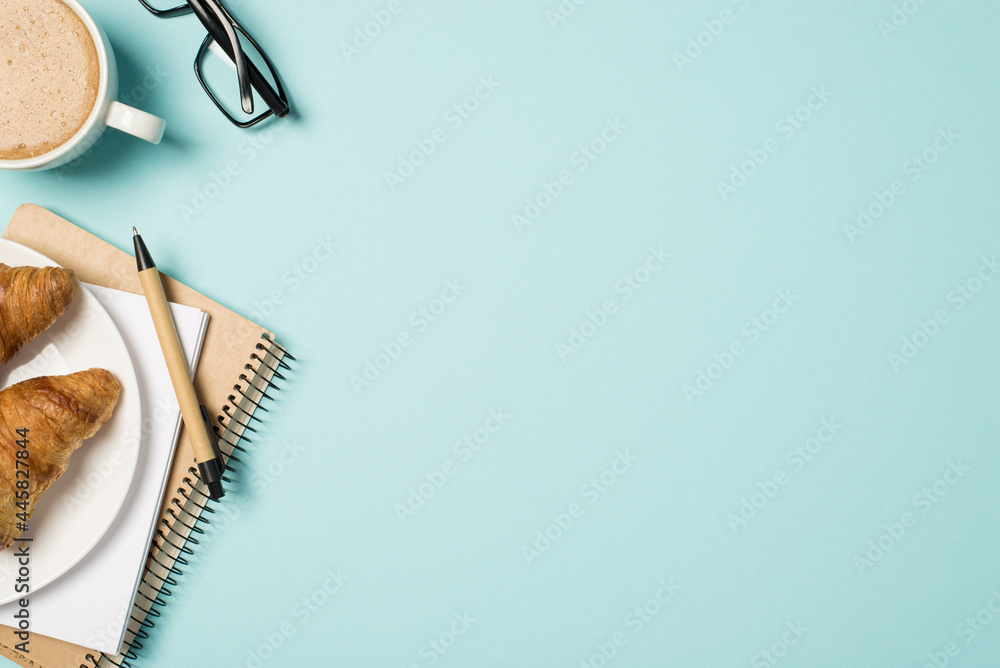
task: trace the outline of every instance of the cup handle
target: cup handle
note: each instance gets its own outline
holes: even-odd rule
[[[135,136],[155,144],[160,143],[165,129],[165,121],[159,117],[112,100],[109,104],[104,120],[106,125]]]

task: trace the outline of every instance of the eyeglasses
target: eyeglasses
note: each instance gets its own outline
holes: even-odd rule
[[[194,69],[200,84],[219,110],[235,125],[242,128],[248,128],[271,116],[286,117],[291,109],[275,68],[259,45],[218,0],[190,0],[185,4],[168,9],[157,9],[143,0],[138,1],[157,18],[169,18],[194,13],[208,31],[194,62]],[[236,68],[239,85],[239,106],[235,105],[231,85],[220,84],[221,81],[232,81],[227,76],[208,72],[212,68],[205,60],[209,50],[214,52]],[[268,110],[254,117],[254,93],[266,104]]]

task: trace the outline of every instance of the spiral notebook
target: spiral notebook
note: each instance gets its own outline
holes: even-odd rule
[[[14,649],[18,640],[9,626],[0,626],[0,653],[21,665],[48,668],[129,666],[140,654],[143,642],[153,630],[159,607],[165,605],[195,544],[190,539],[208,503],[207,490],[198,478],[191,445],[182,429],[146,564],[129,617],[122,654],[112,656],[90,648],[32,634],[28,656]],[[201,400],[216,417],[222,457],[228,469],[234,452],[243,449],[248,424],[261,403],[278,389],[276,383],[292,358],[268,331],[171,278],[162,277],[168,301],[199,308],[211,317],[194,382]],[[2,237],[33,248],[60,264],[73,268],[81,281],[138,294],[142,294],[133,257],[39,206],[27,204],[18,209]]]

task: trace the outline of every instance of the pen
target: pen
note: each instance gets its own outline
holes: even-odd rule
[[[206,419],[207,411],[199,404],[173,320],[171,316],[158,271],[141,237],[133,226],[133,237],[138,274],[175,392],[194,452],[201,479],[208,486],[210,498],[217,499],[224,496],[219,459],[213,433]]]

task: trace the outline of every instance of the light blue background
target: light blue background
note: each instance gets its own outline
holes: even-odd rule
[[[985,666],[1000,663],[1000,622],[987,607],[1000,583],[998,401],[1000,280],[990,280],[960,311],[948,295],[998,252],[996,2],[897,2],[915,11],[899,29],[883,35],[894,2],[586,2],[553,28],[557,0],[493,5],[402,1],[388,26],[349,59],[342,50],[388,1],[355,3],[230,1],[229,5],[273,57],[290,92],[295,117],[245,133],[230,126],[205,100],[190,67],[204,31],[193,17],[158,22],[135,2],[88,0],[119,55],[123,93],[169,122],[159,148],[112,132],[73,170],[0,177],[3,217],[25,202],[38,202],[125,249],[132,224],[140,228],[163,270],[272,329],[300,360],[259,434],[206,542],[176,591],[137,665],[253,666],[269,636],[293,630],[260,666],[601,666],[600,646],[620,640],[609,666],[924,666],[955,642],[948,666]],[[511,217],[565,169],[574,179],[533,224],[518,231]],[[446,139],[413,175],[391,190],[384,175],[439,127]],[[906,189],[882,217],[852,243],[844,227],[897,179]],[[350,379],[403,331],[414,339],[371,385],[357,393]],[[911,361],[894,370],[888,357],[942,308],[950,319]],[[618,309],[580,350],[563,360],[556,348],[609,298]],[[716,185],[771,138],[778,150],[725,202]],[[683,390],[736,340],[746,349],[704,394],[689,402]],[[395,508],[449,459],[455,472],[414,515],[401,521]],[[652,246],[671,253],[667,264],[627,301],[615,285],[644,264]],[[575,502],[583,514],[530,564],[521,551]],[[510,418],[468,462],[452,449],[499,408]],[[780,468],[789,478],[746,525],[731,529],[731,517]],[[785,457],[831,418],[843,428],[799,471]],[[628,126],[583,173],[572,159],[611,119]],[[744,334],[744,324],[765,313],[781,289],[799,298],[757,341]],[[422,333],[410,315],[431,304],[450,279],[467,289]],[[443,115],[476,89],[481,76],[500,85],[459,128]],[[916,182],[904,166],[949,129],[959,137]],[[597,500],[581,487],[611,466],[620,450],[638,459]],[[675,59],[725,9],[733,18],[693,62],[679,68]],[[831,95],[791,137],[777,123],[809,100],[814,86]],[[951,461],[969,468],[928,511],[915,497],[942,478]],[[856,563],[905,512],[914,520],[870,568]],[[661,593],[661,581],[680,590],[637,630],[632,611]],[[448,633],[456,613],[476,620],[442,655],[425,643]],[[337,570],[350,578],[334,595],[316,594]],[[327,260],[313,262],[319,238],[339,245]],[[326,601],[307,617],[300,601],[313,595]],[[978,632],[963,621],[981,613]]]

